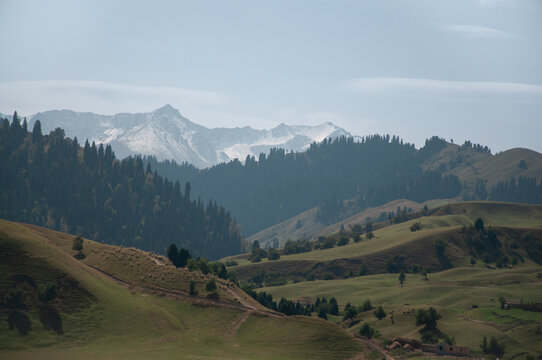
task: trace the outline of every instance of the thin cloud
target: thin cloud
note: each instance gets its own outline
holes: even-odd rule
[[[49,81],[22,81],[0,82],[0,111],[11,111],[16,108],[21,114],[30,114],[46,110],[57,109],[68,109],[78,111],[88,111],[106,114],[111,114],[128,111],[133,112],[145,112],[169,104],[182,109],[200,107],[213,107],[222,105],[228,101],[229,97],[225,94],[218,92],[197,90],[174,87],[159,87],[139,86],[97,81],[73,81],[51,80]]]
[[[481,26],[465,25],[446,25],[441,27],[441,30],[447,32],[454,33],[468,37],[483,38],[497,39],[498,38],[517,38],[517,36],[507,32],[488,27]]]
[[[353,91],[370,93],[373,92],[396,91],[409,91],[413,90],[420,91],[464,93],[495,94],[542,95],[542,86],[522,83],[502,82],[486,82],[464,81],[452,81],[432,79],[408,78],[382,77],[377,78],[358,78],[347,80],[343,83],[343,87]]]
[[[478,0],[478,2],[479,6],[484,7],[494,7],[507,6],[511,6],[513,3],[513,1],[509,0]]]

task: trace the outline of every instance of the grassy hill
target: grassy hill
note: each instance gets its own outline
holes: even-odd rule
[[[324,358],[337,359],[350,358],[362,350],[361,344],[345,331],[328,322],[307,317],[287,317],[265,309],[249,297],[232,282],[216,279],[218,296],[209,297],[204,285],[210,276],[175,268],[163,257],[131,248],[116,247],[85,240],[83,246],[84,260],[77,260],[72,245],[73,236],[32,226],[0,220],[0,322],[4,324],[0,329],[0,359],[50,359],[73,358],[83,359],[162,358],[208,358],[213,359],[270,358]],[[57,296],[47,302],[38,299],[45,285],[52,283],[57,287]],[[189,296],[188,289],[190,279],[196,282],[197,296]],[[14,321],[14,330],[9,330],[7,319]],[[27,330],[27,335],[21,335],[17,329]]]
[[[317,214],[320,207],[316,207],[301,213],[294,217],[278,224],[265,229],[247,238],[247,242],[251,244],[257,239],[263,248],[268,244],[272,247],[274,238],[280,247],[284,246],[285,242],[292,239],[312,238],[331,234],[340,230],[341,226],[347,229],[354,224],[362,224],[366,223],[368,218],[377,219],[382,212],[388,213],[394,211],[398,208],[409,208],[414,211],[422,209],[426,205],[431,208],[437,206],[450,202],[450,200],[433,200],[422,203],[404,199],[398,199],[385,204],[356,213],[336,223],[329,225],[325,225],[317,220]],[[345,208],[349,208],[349,201],[345,201]]]
[[[478,179],[482,179],[488,187],[495,185],[498,181],[507,180],[514,177],[524,176],[542,178],[542,154],[532,150],[523,148],[515,148],[493,155],[483,152],[479,152],[456,145],[452,144],[448,144],[445,148],[425,161],[423,165],[424,169],[429,170],[440,170],[447,174],[452,174],[458,176],[460,180],[472,184]],[[520,160],[524,160],[526,164],[526,168],[519,167]]]
[[[382,321],[376,318],[373,311],[362,312],[352,321],[343,321],[341,316],[329,316],[330,321],[338,323],[353,334],[357,334],[363,323],[367,322],[376,330],[382,343],[397,336],[421,340],[421,326],[415,326],[415,317],[418,310],[434,306],[442,317],[438,323],[438,330],[454,339],[458,345],[468,346],[475,356],[482,356],[479,345],[484,337],[494,337],[505,346],[505,359],[526,359],[528,355],[542,356],[542,313],[517,309],[501,310],[499,297],[527,302],[540,302],[542,298],[542,261],[538,255],[542,247],[542,206],[488,202],[453,203],[430,210],[425,216],[397,224],[389,224],[374,231],[375,238],[328,249],[283,256],[277,261],[262,260],[258,265],[241,259],[236,269],[241,278],[249,279],[263,269],[267,273],[277,272],[290,281],[284,285],[263,287],[255,290],[271,294],[275,299],[283,297],[292,300],[302,298],[315,301],[317,297],[336,298],[341,310],[348,303],[360,307],[368,298],[374,306],[383,306],[387,315]],[[467,240],[473,224],[478,217],[485,221],[485,234],[494,230],[501,245],[499,250],[503,256],[522,259],[515,264],[509,263],[499,268],[493,263],[486,264],[472,252]],[[397,256],[404,256],[404,264],[407,271],[405,284],[401,288],[397,273],[387,273],[386,262]],[[445,256],[449,263],[446,269],[435,248],[435,242],[440,240],[446,243]],[[414,265],[431,268],[426,280],[421,271],[414,272]],[[370,270],[369,275],[361,276],[355,271],[365,264]],[[412,232],[409,227],[416,222],[421,223],[421,230]],[[316,275],[313,281],[305,281],[311,273]],[[477,258],[476,264],[469,265],[472,256]],[[525,239],[537,239],[530,243]]]
[[[369,272],[376,273],[385,272],[388,260],[396,256],[403,257],[404,265],[410,269],[415,265],[421,268],[429,268],[435,270],[467,264],[472,254],[468,241],[473,234],[465,231],[463,227],[471,226],[477,218],[482,218],[487,226],[493,227],[499,240],[503,244],[502,255],[529,258],[532,254],[519,239],[531,234],[542,235],[542,206],[488,202],[464,202],[450,204],[431,210],[428,214],[399,224],[389,224],[374,232],[375,238],[354,243],[351,238],[346,246],[336,246],[332,248],[282,256],[279,260],[271,261],[263,258],[261,263],[250,263],[246,255],[235,258],[239,265],[234,268],[240,279],[247,280],[262,270],[272,273],[276,272],[289,279],[305,280],[312,277],[317,279],[328,278],[341,278],[356,275],[362,265],[367,266]],[[445,257],[448,263],[444,263],[437,253],[435,242],[440,240],[446,243]],[[414,232],[409,230],[414,223],[420,223],[422,229]],[[519,246],[514,251],[510,247]],[[350,236],[337,234],[335,236]]]
[[[520,309],[504,310],[500,308],[498,298],[502,296],[511,299],[521,299],[527,302],[540,301],[542,290],[542,266],[530,263],[508,269],[489,269],[482,265],[460,267],[429,275],[426,282],[422,275],[408,274],[404,286],[400,287],[396,274],[382,274],[338,280],[304,282],[260,289],[276,297],[295,299],[301,296],[335,298],[341,308],[348,303],[358,306],[369,298],[374,306],[382,306],[388,315],[380,322],[371,311],[360,313],[351,328],[349,320],[343,324],[350,332],[357,333],[362,323],[367,322],[381,334],[381,340],[390,339],[398,336],[421,339],[419,331],[421,327],[415,325],[416,310],[433,306],[442,316],[437,327],[444,333],[455,338],[457,344],[469,347],[480,355],[480,344],[484,336],[495,336],[505,347],[505,358],[525,359],[528,354],[538,356],[542,354],[542,313],[528,312]],[[335,321],[341,324],[342,318],[335,317]]]

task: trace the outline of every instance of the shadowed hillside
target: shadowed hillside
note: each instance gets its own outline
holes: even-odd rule
[[[329,323],[306,317],[287,317],[264,308],[229,281],[216,279],[217,290],[209,290],[206,283],[213,276],[176,268],[164,257],[130,248],[115,247],[84,240],[82,252],[72,250],[74,236],[28,225],[0,221],[0,286],[2,297],[0,320],[4,325],[1,330],[0,358],[36,358],[47,359],[70,358],[171,358],[181,354],[186,358],[321,358],[346,359],[363,349],[349,334]],[[189,295],[189,280],[195,281],[196,295]],[[12,325],[10,331],[7,325],[8,319]]]

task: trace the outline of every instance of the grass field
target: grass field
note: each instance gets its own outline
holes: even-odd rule
[[[97,359],[146,359],[150,358],[217,359],[279,359],[320,358],[339,359],[349,358],[363,350],[359,342],[341,328],[319,319],[280,316],[256,306],[234,285],[219,281],[220,300],[207,299],[205,290],[198,286],[199,296],[191,298],[184,294],[188,276],[202,282],[207,279],[204,275],[188,274],[165,263],[165,259],[148,253],[85,241],[84,248],[87,258],[83,261],[74,259],[71,244],[73,236],[0,220],[0,290],[5,295],[12,285],[14,276],[24,274],[31,277],[37,286],[53,280],[59,285],[58,297],[49,304],[59,312],[62,325],[62,335],[46,328],[40,320],[38,301],[26,301],[28,308],[24,312],[30,319],[32,330],[24,336],[8,328],[6,320],[10,310],[0,305],[0,354],[1,359]],[[27,298],[33,292],[32,287],[26,283]],[[150,270],[154,277],[150,279],[142,274]]]
[[[381,334],[384,339],[399,336],[419,338],[418,329],[415,325],[415,313],[417,309],[433,306],[444,316],[439,322],[439,329],[448,335],[455,336],[458,344],[466,345],[476,352],[483,336],[495,336],[506,345],[506,358],[523,353],[542,354],[542,334],[537,334],[537,328],[542,326],[542,313],[536,313],[515,309],[507,311],[500,309],[498,298],[502,296],[513,299],[521,299],[527,302],[539,302],[542,297],[542,266],[532,264],[504,270],[488,269],[482,266],[456,268],[428,275],[428,282],[420,275],[408,274],[404,286],[400,287],[396,274],[384,274],[337,280],[304,282],[260,289],[272,294],[274,298],[286,297],[293,300],[301,296],[336,298],[341,307],[348,302],[355,305],[360,305],[369,298],[374,306],[382,305],[388,314],[384,320],[378,321],[371,311],[361,314],[358,320],[370,322]],[[360,324],[349,329],[352,333],[358,331]],[[394,324],[390,321],[391,311],[394,315]]]

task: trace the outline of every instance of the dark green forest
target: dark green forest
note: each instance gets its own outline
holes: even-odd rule
[[[449,198],[458,196],[462,189],[462,185],[456,176],[444,176],[437,172],[424,172],[420,166],[423,161],[441,149],[443,140],[435,137],[427,141],[425,147],[420,150],[396,137],[375,135],[368,136],[357,142],[352,138],[325,139],[321,144],[313,143],[307,151],[299,153],[288,153],[281,149],[272,149],[269,155],[261,154],[257,162],[254,157],[247,157],[244,165],[237,160],[200,170],[189,164],[178,164],[170,161],[158,162],[154,157],[145,157],[144,161],[151,164],[160,174],[172,180],[192,183],[194,193],[205,198],[215,199],[231,211],[247,236],[292,217],[308,209],[322,205],[318,219],[326,224],[339,219],[343,200],[355,198],[359,210],[400,198],[423,201],[435,198]]]
[[[208,199],[206,205],[199,199],[191,199],[190,184],[185,184],[183,193],[180,183],[165,179],[139,158],[116,159],[111,147],[86,143],[81,147],[76,139],[66,138],[63,130],[58,128],[47,135],[42,135],[40,121],[36,122],[32,131],[28,132],[26,118],[22,124],[15,114],[11,123],[5,118],[0,126],[0,218],[28,223],[83,236],[101,242],[135,247],[164,254],[169,244],[175,243],[190,250],[192,254],[209,258],[217,258],[241,252],[243,246],[240,228],[225,209]]]

